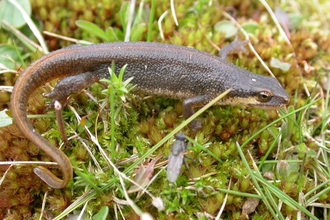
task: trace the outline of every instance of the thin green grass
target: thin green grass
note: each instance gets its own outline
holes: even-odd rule
[[[224,97],[231,91],[227,90],[202,108],[200,109],[193,115],[178,126],[158,143],[150,149],[130,166],[123,171],[124,176],[125,175],[132,171],[134,169],[148,157],[150,157],[154,151],[155,151],[172,138],[192,121],[194,120],[201,114]],[[74,204],[74,206],[70,206],[54,219],[55,220],[60,219],[66,216],[73,211],[85,203],[93,199],[97,194],[97,192],[91,191],[90,191],[88,195],[80,200],[77,200]],[[119,180],[117,178],[113,178],[104,186],[99,189],[101,192],[109,188]],[[113,118],[111,118],[111,120],[116,120]]]

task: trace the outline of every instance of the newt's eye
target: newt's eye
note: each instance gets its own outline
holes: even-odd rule
[[[257,100],[261,102],[267,102],[272,98],[272,94],[270,92],[266,91],[263,91],[259,92],[257,96]]]

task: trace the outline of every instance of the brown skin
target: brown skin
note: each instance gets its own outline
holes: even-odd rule
[[[73,46],[53,52],[39,59],[26,69],[17,81],[11,97],[11,110],[15,123],[24,135],[54,159],[58,164],[63,173],[63,179],[59,179],[47,169],[40,166],[34,169],[35,173],[52,188],[64,188],[72,178],[73,169],[69,160],[64,153],[52,145],[39,134],[35,132],[28,120],[26,112],[28,98],[37,88],[56,78],[64,78],[47,97],[59,101],[64,107],[67,98],[71,93],[76,92],[104,78],[109,78],[108,68],[114,61],[116,68],[114,72],[118,73],[121,67],[128,63],[123,79],[134,77],[131,83],[136,86],[136,90],[149,94],[183,100],[183,112],[185,119],[192,115],[194,107],[201,106],[208,102],[229,88],[233,89],[227,97],[217,104],[222,105],[241,105],[264,108],[278,108],[287,104],[289,99],[288,95],[275,78],[262,76],[251,73],[227,62],[223,59],[209,54],[185,47],[164,44],[140,42],[130,43],[109,43],[86,46]],[[197,129],[199,125],[195,122],[191,127]],[[234,48],[234,43],[228,46]]]

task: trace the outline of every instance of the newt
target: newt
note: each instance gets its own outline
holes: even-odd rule
[[[216,56],[187,47],[156,43],[138,42],[120,42],[116,43],[105,43],[86,46],[71,46],[53,52],[40,58],[29,66],[20,76],[16,82],[11,97],[11,111],[14,122],[19,129],[26,137],[58,163],[63,175],[61,180],[46,168],[41,166],[34,168],[34,173],[52,188],[64,188],[73,177],[73,169],[68,157],[56,147],[51,145],[47,140],[34,130],[27,117],[27,103],[30,96],[35,90],[50,81],[57,78],[62,79],[48,96],[65,106],[67,98],[70,94],[78,91],[104,78],[110,78],[108,69],[114,61],[116,74],[126,63],[127,65],[124,76],[124,80],[133,77],[132,84],[136,86],[135,90],[146,94],[183,100],[183,115],[185,119],[193,114],[195,107],[202,106],[226,90],[232,88],[231,92],[217,104],[222,105],[238,105],[261,108],[280,108],[288,103],[290,97],[275,78],[254,74],[229,63],[221,56]],[[199,127],[198,123],[194,121],[192,127]],[[227,49],[234,46],[230,44]]]

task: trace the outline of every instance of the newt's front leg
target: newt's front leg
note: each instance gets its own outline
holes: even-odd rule
[[[201,95],[203,96],[198,96],[186,99],[183,102],[183,113],[184,119],[187,119],[194,114],[194,108],[202,106],[206,104],[210,101],[211,101],[211,97],[208,95]],[[198,120],[194,120],[187,126],[194,132],[201,129],[202,127],[201,122]]]

